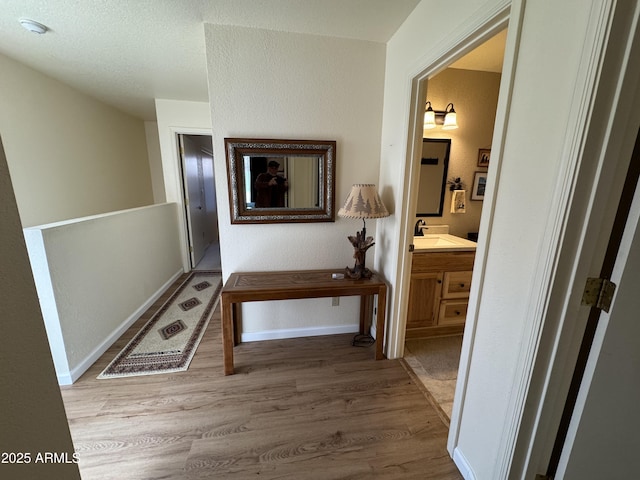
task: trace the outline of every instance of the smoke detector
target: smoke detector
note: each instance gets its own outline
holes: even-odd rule
[[[23,18],[19,20],[21,25],[27,30],[34,33],[39,34],[43,34],[48,31],[48,27],[40,23],[30,19]]]

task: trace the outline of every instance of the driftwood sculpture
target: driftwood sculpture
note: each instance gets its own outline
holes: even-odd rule
[[[346,277],[357,279],[364,278],[369,278],[372,276],[372,272],[365,267],[366,255],[366,251],[375,244],[372,236],[366,237],[366,230],[363,228],[362,232],[357,232],[355,237],[351,235],[347,237],[354,248],[354,254],[355,264],[353,269],[346,267]]]

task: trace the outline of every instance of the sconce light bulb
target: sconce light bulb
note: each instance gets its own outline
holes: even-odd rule
[[[427,101],[426,104],[427,107],[425,112],[424,119],[424,123],[423,128],[426,129],[432,129],[436,127],[435,113],[429,101]]]
[[[456,119],[456,114],[454,113],[448,113],[445,117],[443,126],[443,130],[446,130],[457,129],[458,127]]]
[[[436,113],[432,110],[425,112],[424,121],[424,129],[432,129],[436,127],[435,114]]]

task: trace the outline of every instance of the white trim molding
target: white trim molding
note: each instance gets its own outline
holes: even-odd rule
[[[453,460],[461,474],[465,480],[476,480],[476,476],[471,466],[468,461],[464,455],[459,449],[455,449],[452,456]]]

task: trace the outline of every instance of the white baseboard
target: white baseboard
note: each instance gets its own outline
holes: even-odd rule
[[[60,386],[67,385],[71,385],[78,378],[74,379],[73,378],[71,373],[65,373],[63,374],[59,374],[57,375],[58,385]]]
[[[458,448],[455,448],[453,455],[453,460],[461,474],[465,480],[475,480],[476,476],[466,458]]]
[[[57,375],[58,385],[71,385],[90,368],[111,345],[120,338],[129,327],[135,323],[145,311],[149,309],[154,302],[166,291],[168,287],[180,277],[184,273],[181,268],[147,300],[126,319],[117,328],[74,368],[70,371]]]
[[[256,332],[241,333],[241,342],[249,342],[303,337],[338,334],[355,333],[359,332],[359,324],[352,324],[348,325],[333,326],[319,327],[313,327],[289,329],[268,330],[264,331]]]

